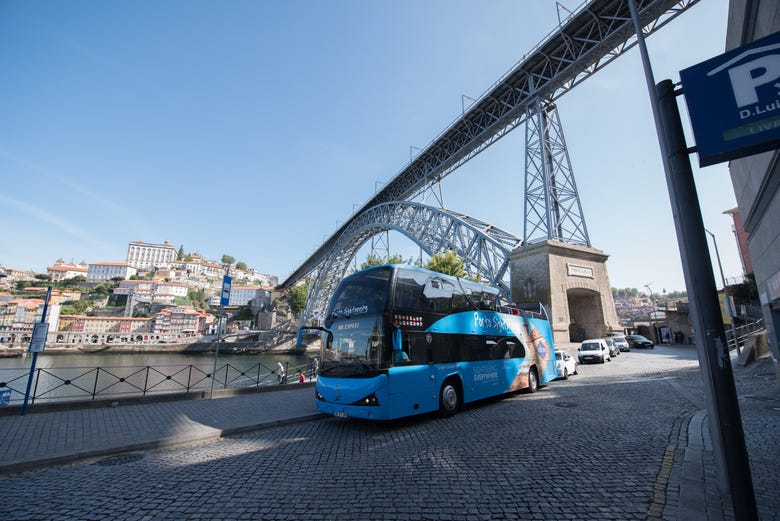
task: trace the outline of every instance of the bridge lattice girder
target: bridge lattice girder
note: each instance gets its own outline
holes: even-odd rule
[[[386,202],[411,200],[525,121],[528,108],[539,99],[554,101],[636,45],[637,39],[626,0],[593,0],[582,5],[491,87],[390,180],[281,284],[279,288],[287,288],[327,261],[325,256],[332,254],[334,244],[355,219],[373,207]],[[635,0],[645,35],[650,35],[701,0]]]
[[[523,242],[518,237],[469,215],[412,202],[389,202],[376,205],[356,216],[334,244],[330,253],[317,269],[316,281],[310,291],[303,319],[304,324],[321,323],[328,302],[340,280],[344,277],[351,261],[364,243],[377,234],[390,229],[402,233],[418,245],[429,255],[444,251],[454,250],[465,260],[468,273],[478,274],[491,285],[498,287],[506,299],[510,299],[509,274],[509,253]]]

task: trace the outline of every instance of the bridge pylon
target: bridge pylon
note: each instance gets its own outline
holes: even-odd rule
[[[524,242],[529,244],[547,240],[555,240],[570,244],[591,247],[562,127],[556,105],[537,97],[529,106],[526,113],[525,156],[525,173]]]
[[[623,332],[617,316],[606,266],[607,255],[591,245],[558,112],[554,103],[540,99],[538,95],[526,112],[524,242],[510,254],[512,298],[518,302],[528,300],[541,302],[548,308],[555,343],[579,342],[587,338],[607,336]]]

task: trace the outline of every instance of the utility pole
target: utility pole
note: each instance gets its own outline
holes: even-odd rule
[[[731,305],[727,291],[727,285],[719,253],[717,242],[714,234],[705,228],[705,232],[712,238],[723,286],[724,298],[724,306],[730,319],[730,324],[732,335],[734,340],[737,353],[741,355],[741,351],[734,322],[735,311]]]

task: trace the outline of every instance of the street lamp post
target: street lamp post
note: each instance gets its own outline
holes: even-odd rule
[[[741,355],[741,351],[734,322],[734,310],[732,307],[728,297],[726,281],[719,253],[717,242],[714,234],[705,228],[704,230],[712,239],[723,286],[724,298],[724,306],[728,311],[732,335],[736,347],[737,353]]]

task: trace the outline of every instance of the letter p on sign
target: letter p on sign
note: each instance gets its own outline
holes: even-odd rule
[[[772,54],[763,56],[754,60],[735,67],[728,70],[729,75],[737,106],[741,107],[752,104],[758,103],[759,99],[756,89],[760,86],[773,82],[780,77],[780,54]]]

